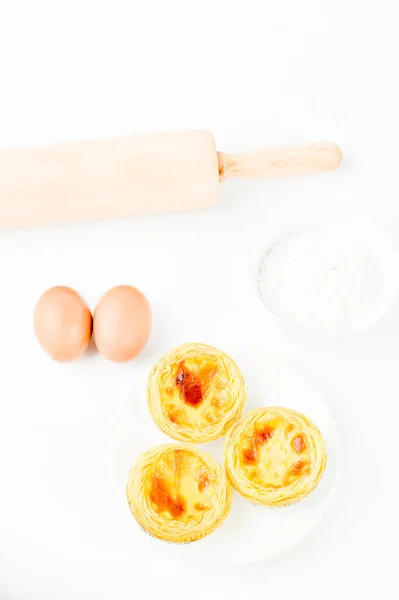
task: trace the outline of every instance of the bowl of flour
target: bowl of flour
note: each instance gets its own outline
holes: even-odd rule
[[[390,309],[399,292],[399,254],[395,245],[386,233],[378,225],[368,221],[353,221],[349,223],[300,229],[284,237],[268,249],[261,262],[258,275],[258,288],[260,297],[267,310],[282,323],[297,333],[318,337],[339,337],[353,334],[367,329],[381,320]]]

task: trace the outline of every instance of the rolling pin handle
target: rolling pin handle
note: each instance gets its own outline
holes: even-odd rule
[[[337,144],[322,142],[299,146],[292,146],[262,149],[233,155],[218,152],[219,178],[221,182],[230,177],[262,178],[303,175],[328,171],[332,170],[338,167],[342,159],[342,153]]]

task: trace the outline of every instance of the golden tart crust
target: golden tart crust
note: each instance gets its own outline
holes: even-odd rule
[[[163,356],[150,372],[147,391],[148,406],[155,423],[169,436],[177,440],[198,443],[208,442],[222,437],[241,415],[244,407],[245,399],[245,387],[243,378],[235,362],[226,354],[212,346],[196,343],[187,343],[172,350]]]
[[[316,488],[324,472],[327,459],[326,445],[320,432],[308,418],[293,410],[280,407],[269,407],[253,410],[238,421],[228,434],[225,446],[225,466],[227,475],[233,487],[245,498],[254,503],[265,506],[287,506],[303,499]]]
[[[210,455],[188,444],[166,444],[148,450],[141,455],[129,474],[126,490],[128,502],[132,513],[142,528],[150,534],[165,541],[177,543],[187,543],[203,538],[218,528],[229,514],[232,500],[232,489],[224,470]]]

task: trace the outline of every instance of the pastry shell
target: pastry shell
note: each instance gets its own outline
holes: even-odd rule
[[[225,353],[211,346],[198,343],[186,343],[170,351],[159,360],[150,372],[147,389],[148,406],[153,419],[164,433],[176,440],[197,443],[209,442],[223,436],[242,414],[246,397],[244,380],[235,362]]]
[[[238,421],[228,434],[225,444],[225,469],[232,486],[246,499],[256,504],[272,507],[287,506],[302,500],[314,490],[322,478],[327,463],[327,450],[323,437],[315,425],[305,416],[293,410],[280,407],[269,407],[253,410]]]
[[[195,541],[208,535],[218,528],[229,514],[232,500],[232,489],[224,470],[212,456],[188,444],[165,444],[146,451],[140,456],[129,474],[126,490],[127,497],[131,512],[141,527],[151,535],[166,541],[176,543],[185,543]]]

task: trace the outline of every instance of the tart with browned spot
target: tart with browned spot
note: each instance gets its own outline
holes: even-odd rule
[[[197,443],[209,442],[223,436],[242,414],[245,401],[245,389],[243,377],[234,361],[225,353],[211,346],[195,343],[188,343],[172,350],[163,356],[153,368],[149,376],[147,394],[148,405],[152,417],[161,430],[176,440]]]
[[[129,474],[126,491],[129,504],[132,513],[142,528],[151,535],[169,542],[180,543],[192,542],[208,535],[218,528],[229,514],[232,500],[232,489],[224,470],[210,455],[188,444],[166,444],[148,450],[141,455]]]
[[[233,487],[245,498],[254,503],[265,506],[288,506],[301,500],[313,491],[321,480],[327,462],[327,452],[324,440],[319,430],[307,417],[293,410],[280,407],[268,407],[253,410],[238,421],[228,434],[225,446],[225,466],[227,475]]]

